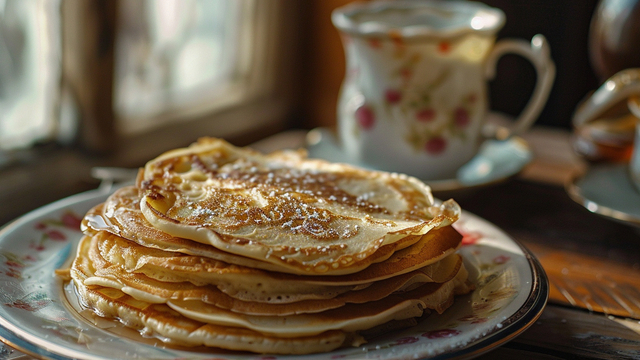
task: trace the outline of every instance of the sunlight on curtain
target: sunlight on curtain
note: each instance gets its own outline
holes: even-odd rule
[[[237,70],[238,40],[241,11],[246,1],[230,0],[144,0],[140,1],[122,1],[120,9],[120,21],[116,52],[115,108],[119,119],[120,130],[126,133],[133,133],[149,129],[160,125],[154,117],[167,112],[184,109],[224,95]]]
[[[0,150],[4,150],[28,147],[36,142],[48,140],[57,135],[59,129],[56,116],[60,82],[60,0],[0,0]]]

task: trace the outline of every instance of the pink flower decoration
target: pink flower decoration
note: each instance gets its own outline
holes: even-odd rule
[[[416,119],[421,122],[429,122],[434,120],[436,115],[435,109],[431,108],[427,108],[421,110],[416,113]]]
[[[82,219],[73,213],[71,212],[67,212],[62,216],[61,220],[64,226],[70,229],[80,231],[80,227]]]
[[[400,101],[402,96],[401,92],[395,89],[387,89],[385,92],[385,99],[387,103],[394,104]]]
[[[467,233],[461,232],[463,236],[461,243],[462,246],[471,245],[473,245],[477,243],[483,236],[481,233],[477,232],[471,232]]]
[[[42,230],[46,229],[47,225],[44,223],[40,222],[36,224],[35,224],[34,228],[38,230]]]
[[[470,121],[470,117],[468,111],[465,109],[460,107],[455,110],[454,115],[454,121],[456,126],[460,127],[464,127],[468,125]]]
[[[38,310],[37,308],[33,306],[29,303],[19,299],[20,300],[17,300],[12,303],[5,303],[5,305],[14,308],[25,310],[32,312]]]
[[[5,263],[8,267],[13,268],[23,268],[24,266],[25,265],[18,262],[9,260],[8,259]]]
[[[356,120],[361,127],[366,130],[370,129],[374,126],[375,122],[375,116],[373,110],[366,104],[356,109],[355,114]]]
[[[47,231],[46,234],[50,239],[57,241],[62,241],[66,240],[66,236],[61,232],[57,230],[49,230],[51,231]]]
[[[426,142],[425,147],[425,151],[431,154],[436,155],[440,154],[446,149],[447,143],[445,139],[439,136],[430,139]]]
[[[20,272],[13,269],[9,269],[9,271],[5,273],[8,276],[17,279],[21,279],[22,277]]]
[[[440,330],[436,330],[427,332],[421,335],[424,337],[429,339],[433,339],[451,337],[461,334],[459,330],[451,329],[442,329]]]
[[[40,244],[33,244],[33,243],[29,245],[29,247],[37,251],[42,251],[46,249],[44,245]]]

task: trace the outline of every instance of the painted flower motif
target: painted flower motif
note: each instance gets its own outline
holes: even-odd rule
[[[45,223],[39,222],[35,224],[34,227],[37,230],[41,230],[41,231],[47,228],[47,225]]]
[[[23,263],[16,261],[11,260],[7,260],[4,264],[11,268],[23,268],[25,265]]]
[[[355,114],[356,120],[360,127],[366,130],[373,128],[375,124],[375,115],[371,107],[365,104],[356,109]]]
[[[65,227],[73,230],[80,231],[80,227],[82,219],[82,218],[73,213],[69,211],[68,211],[63,214],[63,215],[61,219],[62,223]]]
[[[22,273],[12,268],[11,268],[6,272],[5,273],[6,275],[15,279],[22,279]]]
[[[5,306],[24,310],[28,311],[33,312],[37,311],[49,305],[53,301],[47,297],[45,293],[37,293],[32,293],[21,299],[18,299],[10,303],[5,303]]]
[[[441,330],[436,330],[427,332],[422,334],[421,336],[430,339],[446,338],[456,336],[460,334],[461,332],[460,330],[452,329],[439,329]]]
[[[434,120],[436,116],[436,111],[432,108],[428,108],[420,110],[416,113],[416,119],[421,122],[430,122]]]
[[[430,154],[435,155],[441,154],[446,148],[447,144],[446,140],[442,137],[441,136],[437,136],[428,140],[425,145],[425,151]]]
[[[395,89],[388,89],[385,91],[384,98],[385,96],[385,101],[390,104],[395,104],[399,102],[402,98],[402,94],[399,90]]]
[[[28,247],[37,251],[42,251],[46,249],[46,248],[43,244],[31,243]]]
[[[459,107],[454,111],[454,122],[456,126],[461,128],[465,127],[469,124],[470,120],[470,117],[468,112],[465,108]]]
[[[51,240],[58,241],[63,241],[67,239],[65,235],[61,232],[57,230],[50,230],[45,233]]]
[[[462,235],[461,245],[464,246],[477,244],[476,243],[483,238],[483,234],[479,232],[476,231],[468,232],[458,230]]]

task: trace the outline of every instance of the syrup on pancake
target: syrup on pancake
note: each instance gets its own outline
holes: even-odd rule
[[[83,305],[99,316],[114,318],[139,332],[179,346],[204,346],[272,354],[303,354],[325,352],[341,347],[362,345],[368,337],[416,324],[432,312],[442,313],[453,303],[454,297],[474,290],[461,257],[456,252],[462,237],[451,225],[458,219],[461,209],[452,199],[436,207],[428,186],[409,176],[370,171],[306,158],[304,152],[278,152],[266,155],[235,147],[219,139],[202,139],[191,147],[171,151],[147,163],[135,186],[122,188],[87,213],[83,222],[84,235],[68,273]]]

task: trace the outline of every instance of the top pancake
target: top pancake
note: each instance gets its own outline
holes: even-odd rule
[[[146,219],[156,228],[171,235],[211,245],[226,252],[274,264],[291,273],[311,275],[337,275],[353,273],[390,256],[392,252],[408,245],[406,237],[424,235],[432,229],[449,225],[457,220],[461,211],[455,202],[449,201],[435,208],[430,189],[417,179],[403,175],[364,170],[346,165],[308,159],[303,152],[278,152],[266,155],[244,148],[236,148],[222,140],[206,138],[187,148],[170,151],[147,163],[136,184],[141,191],[140,208]],[[383,258],[378,251],[382,246],[387,250]]]

